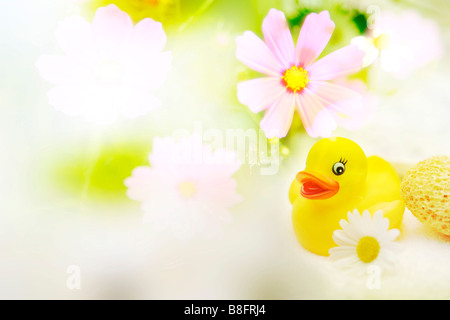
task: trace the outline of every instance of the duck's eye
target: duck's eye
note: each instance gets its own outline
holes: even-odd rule
[[[345,171],[345,166],[342,162],[338,162],[333,165],[332,170],[335,175],[342,175]]]

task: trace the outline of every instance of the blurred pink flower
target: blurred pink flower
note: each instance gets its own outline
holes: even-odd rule
[[[128,187],[127,194],[130,199],[142,202],[141,207],[145,213],[144,218],[144,223],[151,223],[155,229],[170,229],[175,237],[182,239],[190,238],[195,235],[200,235],[206,238],[218,237],[223,233],[222,224],[231,222],[232,216],[228,209],[241,201],[241,197],[236,192],[237,182],[231,177],[241,166],[237,159],[235,153],[222,149],[212,150],[210,146],[203,143],[199,135],[193,135],[178,141],[170,137],[162,138],[154,138],[149,161],[152,167],[142,166],[134,169],[131,177],[127,178],[124,183]]]
[[[363,103],[364,107],[359,110],[353,117],[342,117],[341,122],[342,125],[349,130],[358,130],[369,123],[374,116],[378,108],[379,101],[379,97],[374,93],[369,91],[365,82],[359,79],[354,79],[341,78],[333,80],[333,83],[337,84],[359,93],[363,98]]]
[[[419,13],[413,10],[407,10],[399,14],[389,12],[383,12],[376,18],[373,26],[366,35],[353,38],[352,43],[357,45],[361,50],[365,51],[364,66],[369,65],[378,59],[382,69],[397,78],[403,78],[409,75],[416,70],[426,65],[431,61],[438,58],[442,55],[443,48],[438,25],[433,21],[422,18]]]
[[[41,55],[36,64],[42,77],[56,86],[48,92],[49,103],[57,109],[69,115],[83,115],[89,121],[104,124],[112,123],[121,115],[131,119],[145,114],[162,103],[150,92],[163,84],[170,66],[172,57],[170,52],[161,52],[166,42],[166,35],[160,23],[148,18],[142,20],[134,26],[129,16],[114,5],[98,8],[91,24],[79,15],[67,18],[59,24],[55,32],[56,38],[65,55]]]
[[[286,136],[290,128],[296,108],[308,134],[313,137],[326,137],[341,124],[342,115],[346,118],[355,116],[363,106],[361,95],[344,87],[328,82],[333,79],[354,73],[360,70],[364,53],[354,45],[344,47],[316,61],[326,46],[334,30],[335,26],[327,11],[309,14],[305,19],[295,46],[283,12],[271,9],[262,26],[265,42],[258,38],[253,32],[247,31],[241,36],[236,39],[237,47],[236,57],[249,67],[266,75],[266,77],[238,83],[238,98],[241,103],[247,105],[254,114],[266,109],[260,125],[268,138]]]

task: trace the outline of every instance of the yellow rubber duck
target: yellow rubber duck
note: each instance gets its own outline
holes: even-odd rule
[[[332,237],[333,232],[340,228],[339,223],[340,219],[347,219],[347,213],[357,208],[361,214],[366,209],[372,214],[381,209],[385,217],[390,220],[390,228],[400,228],[405,206],[400,194],[400,180],[394,169],[389,163],[377,156],[366,157],[364,151],[354,142],[348,139],[339,137],[319,140],[311,149],[307,156],[306,169],[298,173],[291,185],[289,192],[289,199],[293,205],[292,218],[295,233],[302,246],[311,252],[328,257],[330,248],[337,246]]]

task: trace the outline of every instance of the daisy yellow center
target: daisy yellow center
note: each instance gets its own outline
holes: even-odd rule
[[[179,188],[180,194],[185,198],[191,198],[195,195],[197,191],[197,187],[196,186],[193,182],[189,181],[185,181],[180,184],[178,188]]]
[[[391,40],[389,35],[385,34],[382,34],[380,35],[374,39],[374,46],[380,51],[385,49],[389,47],[391,43]]]
[[[380,248],[379,242],[373,237],[369,236],[365,236],[360,239],[356,249],[357,254],[360,260],[366,263],[369,263],[375,260],[379,254]]]
[[[305,88],[309,81],[308,74],[308,72],[304,69],[302,67],[292,66],[292,67],[286,70],[283,74],[282,78],[283,82],[288,89],[294,92],[301,91]]]
[[[123,68],[122,64],[116,61],[109,59],[100,59],[94,68],[94,73],[97,78],[104,82],[112,82],[116,81],[120,79],[122,74]]]

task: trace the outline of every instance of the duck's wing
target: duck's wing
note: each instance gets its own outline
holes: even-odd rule
[[[372,156],[368,158],[368,175],[366,199],[371,199],[365,203],[370,213],[373,213],[378,210],[382,210],[384,216],[390,220],[390,228],[399,228],[405,208],[405,204],[400,195],[400,180],[398,175],[392,166],[388,162],[377,156]]]
[[[367,192],[366,197],[374,203],[388,202],[401,199],[400,190],[400,180],[398,175],[392,166],[388,162],[377,156],[368,157]]]

